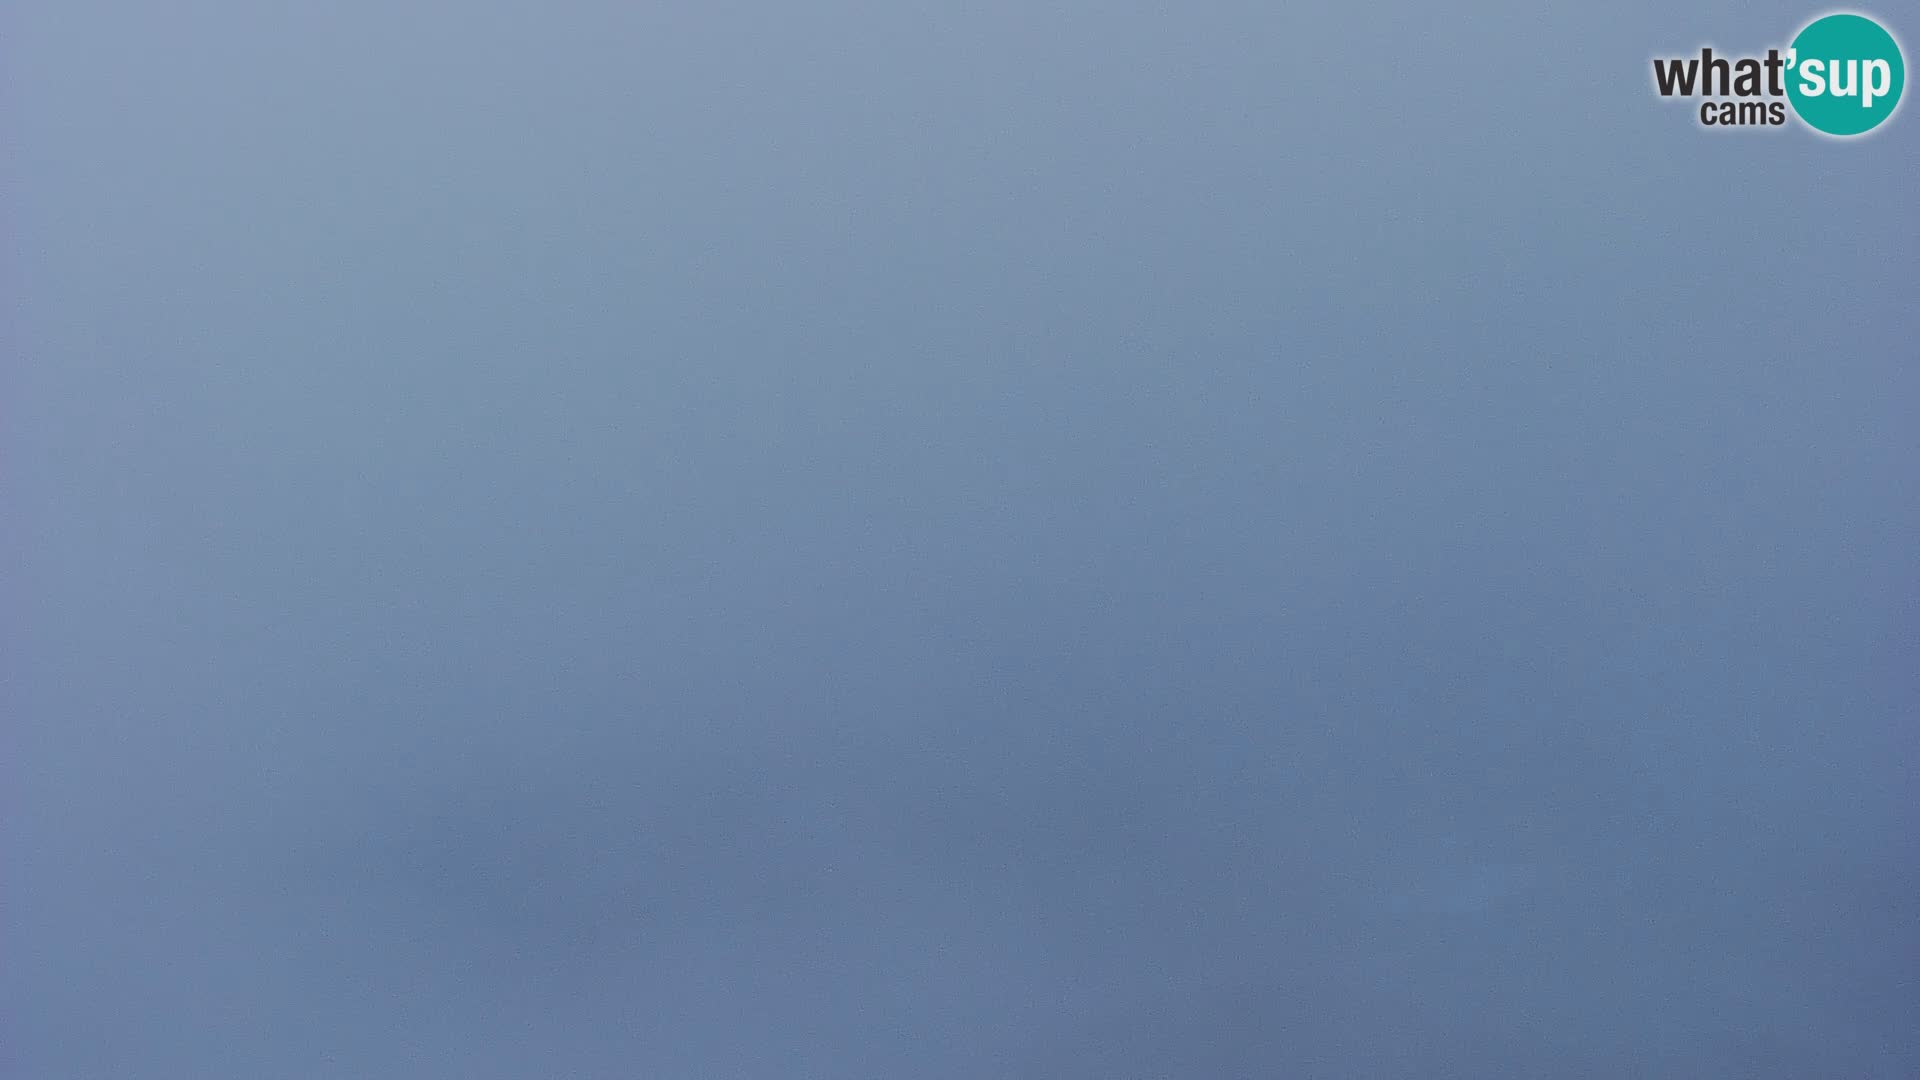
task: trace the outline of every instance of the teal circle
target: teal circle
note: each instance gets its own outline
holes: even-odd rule
[[[1810,126],[1832,136],[1853,136],[1872,130],[1894,112],[1904,87],[1904,64],[1900,49],[1890,33],[1873,20],[1856,14],[1834,14],[1812,21],[1794,39],[1787,69],[1788,96],[1796,113]]]

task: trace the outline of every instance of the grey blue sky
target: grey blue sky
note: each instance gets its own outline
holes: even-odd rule
[[[1650,57],[1781,45],[1818,10],[1781,3],[659,3],[60,3],[8,4],[0,92],[5,200],[3,841],[0,1072],[26,1080],[1522,1078],[1920,1076],[1920,857],[1914,809],[1920,446],[1920,113],[1850,143],[1788,130],[1711,132],[1651,90]],[[1914,43],[1920,17],[1878,7]]]

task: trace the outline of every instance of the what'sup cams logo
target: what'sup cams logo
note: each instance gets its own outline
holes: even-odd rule
[[[1904,86],[1904,61],[1897,41],[1881,24],[1860,14],[1842,13],[1820,17],[1801,29],[1786,49],[1769,48],[1764,57],[1727,57],[1703,47],[1697,55],[1652,60],[1654,87],[1662,98],[1699,98],[1698,122],[1707,128],[1772,127],[1786,124],[1790,113],[1817,132],[1836,137],[1860,136],[1881,126],[1897,109]]]

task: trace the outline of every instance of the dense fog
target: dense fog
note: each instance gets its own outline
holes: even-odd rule
[[[0,1073],[34,1080],[951,1079],[1905,1078],[1920,1075],[1920,860],[1915,805],[1920,511],[1920,115],[1852,142],[1791,130],[1713,131],[1652,91],[1647,58],[1713,45],[1764,52],[1818,12],[1790,5],[1282,3],[65,3],[11,4],[0,93],[5,194],[0,785]]]

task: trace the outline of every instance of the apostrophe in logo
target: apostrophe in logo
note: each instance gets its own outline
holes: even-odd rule
[[[1872,130],[1890,116],[1899,103],[1904,84],[1904,65],[1901,51],[1892,36],[1874,20],[1856,14],[1834,14],[1818,19],[1799,32],[1786,56],[1789,69],[1788,94],[1794,110],[1806,124],[1830,136],[1853,136]]]
[[[1904,86],[1904,62],[1898,43],[1880,23],[1859,14],[1841,13],[1819,17],[1801,30],[1787,49],[1769,48],[1763,57],[1717,57],[1710,46],[1696,56],[1653,60],[1654,87],[1661,97],[1703,98],[1697,112],[1700,125],[1713,128],[1778,126],[1786,124],[1790,108],[1808,127],[1830,136],[1852,137],[1876,129],[1897,109]]]

